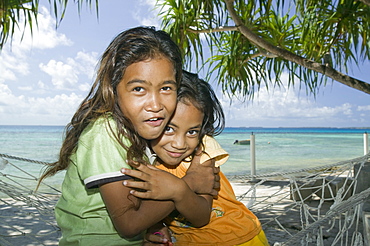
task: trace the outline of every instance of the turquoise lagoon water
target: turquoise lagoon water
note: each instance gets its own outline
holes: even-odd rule
[[[216,137],[222,147],[228,151],[230,155],[230,159],[224,166],[222,170],[226,173],[234,175],[241,174],[250,174],[250,146],[246,145],[233,145],[234,140],[250,139],[252,132],[255,137],[255,142],[256,174],[263,174],[271,172],[282,172],[330,164],[355,158],[364,155],[364,133],[369,131],[370,129],[346,128],[227,128],[220,136]]]
[[[229,161],[220,168],[226,175],[237,175],[250,174],[250,146],[246,145],[233,145],[235,140],[249,139],[252,132],[255,136],[256,148],[256,174],[262,174],[272,172],[284,172],[304,168],[325,165],[347,160],[362,156],[364,151],[363,142],[363,136],[365,132],[370,132],[370,128],[365,129],[351,128],[226,128],[223,133],[216,137],[218,141],[225,150],[229,152],[230,156]],[[63,137],[64,126],[0,126],[0,153],[25,158],[48,162],[52,162],[56,160]],[[34,175],[39,176],[42,165],[25,162],[21,162],[10,160],[13,163],[17,163],[21,168]],[[63,173],[48,181],[57,186],[61,183],[63,177]],[[20,171],[7,165],[0,172],[9,172],[21,175]]]

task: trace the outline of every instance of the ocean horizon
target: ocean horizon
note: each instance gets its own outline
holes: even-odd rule
[[[370,128],[362,127],[226,127],[222,133],[215,137],[222,147],[230,154],[230,158],[220,169],[227,175],[249,175],[251,172],[250,145],[234,145],[235,140],[242,140],[249,139],[253,133],[255,140],[256,175],[274,172],[283,172],[327,165],[356,158],[364,155],[364,133],[370,132]],[[0,125],[0,153],[18,157],[47,162],[55,162],[57,158],[63,138],[65,126],[16,125]],[[21,167],[37,177],[41,174],[42,165],[19,162]],[[63,177],[63,173],[51,179],[53,184],[61,184]],[[19,172],[6,166],[1,172]],[[18,162],[14,159],[9,162]]]

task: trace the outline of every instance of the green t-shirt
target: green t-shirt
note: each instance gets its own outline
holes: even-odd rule
[[[107,120],[104,116],[94,122],[89,124],[80,136],[77,151],[73,154],[62,185],[62,194],[55,208],[56,219],[62,231],[62,237],[60,241],[60,245],[86,245],[90,246],[97,245],[111,246],[116,245],[141,245],[144,233],[129,240],[120,237],[118,233],[115,229],[101,196],[98,186],[100,184],[116,181],[123,180],[128,177],[119,172],[122,167],[131,168],[126,162],[126,150],[120,146],[115,139],[107,121],[115,132],[117,126],[112,119]],[[130,143],[127,139],[123,139],[124,144],[129,145]]]

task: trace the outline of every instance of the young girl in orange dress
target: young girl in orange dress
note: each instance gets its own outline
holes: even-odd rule
[[[157,157],[156,167],[181,178],[185,175],[195,151],[203,151],[200,162],[204,162],[210,159],[214,160],[216,166],[220,166],[227,161],[229,155],[217,142],[213,137],[224,128],[224,115],[221,106],[209,84],[202,80],[196,75],[184,71],[182,83],[178,92],[178,102],[175,112],[162,135],[157,139],[150,141],[151,147]],[[176,210],[164,220],[171,232],[174,239],[174,245],[190,245],[227,246],[235,245],[256,246],[265,246],[269,245],[258,219],[245,205],[236,199],[231,185],[224,174],[220,172],[220,189],[217,197],[213,198],[212,210],[209,223],[204,226],[194,226],[181,212]],[[133,194],[139,197],[154,198],[149,196],[147,192],[134,191]],[[130,175],[136,175],[139,173],[130,171]],[[125,185],[129,186],[132,184],[129,180]],[[159,237],[163,234],[157,233]]]

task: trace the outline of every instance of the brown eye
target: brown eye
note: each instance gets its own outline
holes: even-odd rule
[[[171,127],[167,126],[166,128],[165,126],[165,133],[173,133],[174,131],[175,130]]]
[[[136,87],[132,89],[134,90],[132,91],[140,92],[144,90],[144,88],[142,87]]]
[[[189,132],[188,130],[188,135],[192,137],[196,136],[200,133],[199,132],[198,130],[190,130]]]

